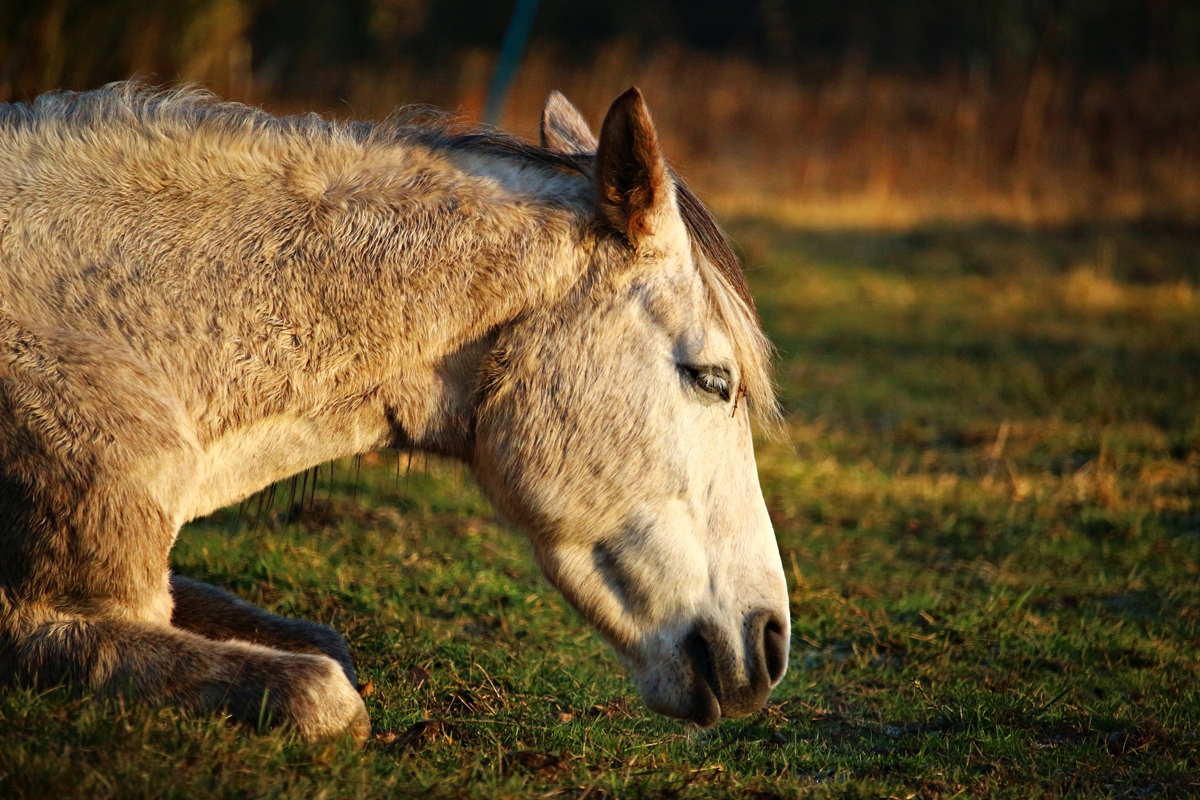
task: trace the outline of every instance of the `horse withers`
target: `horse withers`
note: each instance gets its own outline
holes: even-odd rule
[[[170,574],[168,555],[182,524],[327,460],[381,448],[423,449],[468,463],[491,503],[529,536],[543,573],[619,652],[650,709],[704,725],[759,709],[787,669],[789,602],[778,550],[756,476],[750,414],[775,415],[767,344],[730,245],[699,200],[666,168],[652,121],[637,89],[614,101],[597,140],[576,110],[556,93],[545,104],[540,148],[509,136],[401,114],[379,124],[334,124],[315,117],[278,118],[192,90],[157,91],[119,83],[95,92],[53,94],[0,109],[0,682],[77,688],[289,725],[310,741],[347,732],[361,742],[370,727],[345,641],[324,625],[270,615],[220,589]]]

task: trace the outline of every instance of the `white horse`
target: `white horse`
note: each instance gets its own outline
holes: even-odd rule
[[[384,123],[335,125],[314,117],[280,118],[191,91],[159,93],[126,83],[90,93],[45,95],[30,105],[0,106],[0,682],[74,686],[257,720],[264,712],[311,740],[348,732],[361,742],[370,730],[347,647],[326,626],[269,615],[222,590],[169,574],[168,553],[182,524],[326,460],[386,447],[426,450],[465,461],[496,508],[528,534],[543,572],[620,653],[649,708],[704,725],[759,709],[785,672],[790,638],[786,584],[754,462],[749,413],[775,414],[766,344],[736,258],[706,209],[666,167],[643,97],[632,89],[612,104],[597,141],[577,111],[557,93],[545,104],[541,148],[492,132],[456,132],[440,122],[399,117]]]

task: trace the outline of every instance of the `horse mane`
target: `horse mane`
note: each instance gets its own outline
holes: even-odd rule
[[[336,122],[312,113],[280,117],[246,104],[223,100],[207,90],[192,86],[157,88],[135,81],[112,83],[97,91],[45,93],[29,103],[0,104],[0,128],[19,129],[53,123],[61,136],[90,136],[96,126],[130,124],[149,127],[153,133],[170,136],[174,130],[197,130],[242,141],[258,136],[290,146],[300,142],[310,146],[343,142],[366,146],[417,145],[436,151],[471,152],[543,165],[555,170],[592,178],[595,159],[593,154],[567,154],[544,149],[514,135],[489,128],[466,125],[455,115],[425,106],[404,106],[380,122],[362,121]],[[742,388],[751,406],[769,427],[777,427],[780,417],[771,374],[773,350],[763,331],[742,267],[729,240],[705,206],[681,178],[674,176],[678,208],[693,245],[693,252],[712,304],[731,337],[742,374]]]

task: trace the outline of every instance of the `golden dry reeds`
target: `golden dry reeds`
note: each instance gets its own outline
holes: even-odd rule
[[[1169,75],[1150,66],[1126,77],[1078,78],[1066,67],[1037,66],[1030,75],[998,79],[951,70],[932,78],[870,73],[851,59],[838,77],[813,82],[736,57],[715,57],[670,46],[644,58],[631,43],[618,41],[602,49],[590,64],[577,65],[548,48],[533,48],[516,79],[501,126],[535,139],[541,103],[552,89],[563,91],[597,125],[611,99],[630,85],[639,85],[648,97],[669,153],[717,211],[727,217],[757,217],[806,228],[909,228],[931,223],[981,223],[1062,225],[1153,220],[1190,226],[1200,219],[1200,75]],[[464,53],[456,70],[438,75],[424,74],[416,65],[398,66],[384,76],[364,71],[353,76],[347,96],[336,107],[323,98],[261,96],[259,102],[288,109],[321,104],[336,114],[384,115],[397,104],[416,101],[452,109],[473,121],[480,117],[494,58],[489,52]]]
[[[632,48],[618,43],[603,51],[593,64],[573,70],[547,52],[536,52],[528,59],[509,102],[506,125],[530,135],[540,101],[554,87],[576,100],[592,119],[599,119],[610,97],[630,82],[643,87],[672,154],[724,215],[764,217],[803,227],[908,227],[931,222],[995,222],[1050,225],[1151,219],[1186,224],[1200,222],[1200,139],[1193,134],[1200,122],[1200,75],[1170,75],[1150,67],[1123,78],[1078,78],[1066,67],[1037,66],[1030,75],[998,78],[949,70],[934,79],[871,73],[852,58],[835,78],[811,82],[734,57],[714,57],[667,47],[648,59],[636,59]]]

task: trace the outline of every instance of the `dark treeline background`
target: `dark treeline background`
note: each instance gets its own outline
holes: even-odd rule
[[[838,69],[849,55],[876,69],[930,75],[952,68],[1005,72],[1028,70],[1040,59],[1070,64],[1082,74],[1128,73],[1151,63],[1166,69],[1200,68],[1200,4],[1190,0],[714,0],[541,0],[534,26],[534,41],[557,46],[564,56],[581,62],[594,58],[602,45],[622,38],[648,49],[669,42],[710,54],[740,54],[761,63],[815,77]],[[172,76],[190,66],[189,59],[214,40],[233,35],[251,45],[250,69],[270,71],[295,90],[329,86],[355,67],[382,67],[415,57],[433,70],[452,67],[466,50],[499,48],[515,2],[467,0],[5,0],[0,5],[4,83],[17,93],[41,91],[56,77],[66,85],[89,85],[139,72]]]
[[[646,90],[673,153],[728,212],[767,213],[813,224],[907,224],[929,218],[989,218],[1035,222],[1152,218],[1195,223],[1200,207],[1200,2],[1185,0],[541,0],[527,52],[501,124],[532,135],[540,101],[550,89],[562,89],[595,120],[614,95],[635,81]],[[402,102],[434,103],[477,119],[516,0],[0,0],[0,100],[21,100],[54,88],[83,89],[135,75],[155,82],[188,81],[279,111],[314,109],[340,116],[380,116]]]

